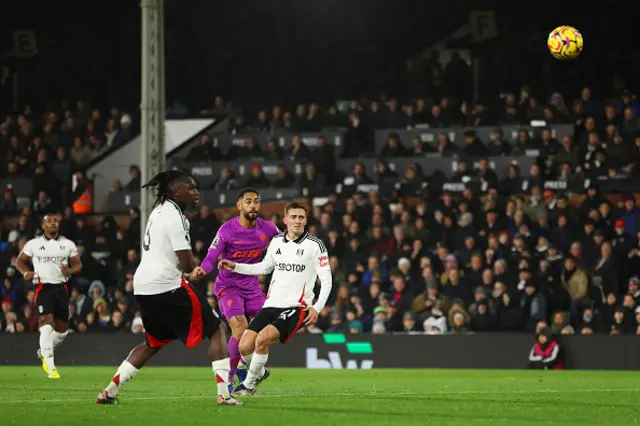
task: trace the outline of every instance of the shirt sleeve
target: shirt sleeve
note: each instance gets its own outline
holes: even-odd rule
[[[320,293],[313,307],[318,313],[322,311],[330,295],[332,288],[332,273],[329,261],[328,251],[322,242],[319,242],[314,259],[316,272],[321,284]]]
[[[232,271],[244,275],[262,275],[267,274],[273,271],[275,267],[275,263],[274,252],[277,248],[276,246],[278,245],[275,240],[272,240],[268,247],[265,255],[262,261],[258,263],[254,264],[250,264],[236,263],[236,268]]]
[[[79,255],[76,244],[74,242],[70,241],[69,240],[70,245],[69,250],[69,257],[74,257]]]
[[[273,228],[271,238],[272,238],[281,233],[280,229],[274,224],[272,222]]]
[[[219,258],[224,252],[226,241],[223,235],[224,235],[223,228],[221,227],[216,234],[209,248],[206,256],[201,265],[201,267],[206,271],[207,275],[212,272]]]
[[[29,240],[24,246],[22,252],[23,253],[28,256],[31,257],[33,257],[34,253],[33,252],[33,245],[32,240]]]
[[[542,360],[542,356],[540,356],[536,355],[535,348],[536,346],[534,345],[531,350],[529,356],[529,361],[532,362],[538,362]]]
[[[176,212],[176,214],[171,215],[171,219],[169,220],[167,233],[169,237],[170,243],[173,251],[191,250],[191,246],[189,232],[189,227],[185,223],[183,217]]]

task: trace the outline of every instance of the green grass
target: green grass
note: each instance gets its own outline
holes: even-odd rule
[[[146,368],[121,391],[119,406],[97,406],[93,401],[114,373],[114,368],[98,367],[60,367],[62,380],[49,381],[39,367],[0,367],[0,425],[92,425],[126,426],[239,425],[279,426],[334,425],[508,425],[638,425],[640,417],[640,373],[630,372],[423,370],[327,370],[275,369],[256,395],[245,399],[243,407],[218,407],[215,403],[215,381],[209,368]]]

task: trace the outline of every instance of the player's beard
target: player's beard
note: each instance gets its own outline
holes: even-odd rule
[[[244,218],[250,222],[254,222],[257,218],[258,216],[257,212],[247,212],[243,213]]]

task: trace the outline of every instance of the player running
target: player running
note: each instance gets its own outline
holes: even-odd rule
[[[187,173],[179,169],[158,173],[142,188],[153,187],[157,189],[157,198],[147,224],[142,244],[142,259],[134,275],[134,293],[139,304],[146,333],[146,342],[135,347],[124,362],[120,365],[115,375],[103,392],[99,394],[96,404],[114,404],[118,402],[117,395],[122,386],[136,375],[149,359],[163,347],[174,340],[179,339],[190,349],[194,348],[205,338],[209,338],[209,353],[217,383],[219,405],[242,405],[241,401],[231,397],[227,385],[230,367],[224,332],[219,318],[210,307],[202,294],[184,279],[183,272],[190,273],[190,279],[203,274],[201,268],[195,267],[189,233],[190,225],[183,213],[185,207],[197,203],[199,194],[194,179]]]
[[[220,258],[238,260],[248,263],[256,263],[260,261],[265,250],[273,237],[280,232],[273,223],[258,217],[261,205],[259,193],[256,189],[248,187],[238,191],[236,206],[240,213],[238,217],[231,219],[220,227],[201,266],[206,274],[210,274]],[[221,270],[216,280],[214,291],[217,297],[220,311],[231,327],[232,333],[228,346],[231,368],[229,376],[229,386],[232,391],[236,370],[240,384],[247,377],[246,365],[239,365],[241,359],[238,342],[248,326],[248,319],[256,316],[264,304],[265,298],[258,277],[242,275],[226,270]]]
[[[56,214],[48,214],[43,217],[41,224],[44,234],[27,242],[16,260],[17,269],[23,276],[25,281],[32,280],[36,287],[34,303],[36,307],[40,334],[38,356],[42,363],[43,369],[50,379],[61,379],[54,360],[54,351],[64,340],[68,334],[69,305],[68,276],[79,273],[82,269],[82,263],[75,244],[59,234],[59,220]],[[34,271],[28,270],[26,263],[32,263]]]
[[[274,271],[264,306],[260,312],[250,323],[240,342],[240,353],[250,367],[246,380],[234,390],[234,395],[253,395],[259,383],[268,378],[269,370],[264,367],[268,360],[269,347],[279,341],[285,343],[294,336],[303,325],[312,325],[316,323],[319,312],[323,309],[330,294],[332,286],[332,277],[327,250],[321,241],[305,232],[305,226],[307,222],[307,210],[302,204],[292,203],[285,208],[284,222],[287,226],[286,234],[276,236],[272,241],[263,260],[256,264],[245,264],[226,259],[220,261],[219,268],[247,275],[261,275]],[[321,288],[316,303],[312,305],[315,296],[314,289],[317,276],[320,280]]]

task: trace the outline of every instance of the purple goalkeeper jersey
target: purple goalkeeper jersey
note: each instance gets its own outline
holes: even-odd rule
[[[271,222],[257,217],[254,228],[245,228],[239,222],[239,217],[235,217],[222,225],[218,231],[208,251],[207,257],[201,265],[208,274],[216,266],[219,258],[226,259],[241,263],[257,263],[261,261],[264,253],[272,238],[281,231]],[[227,270],[220,270],[215,284],[214,291],[216,295],[227,289],[234,289],[254,291],[260,289],[258,276],[243,275]]]

